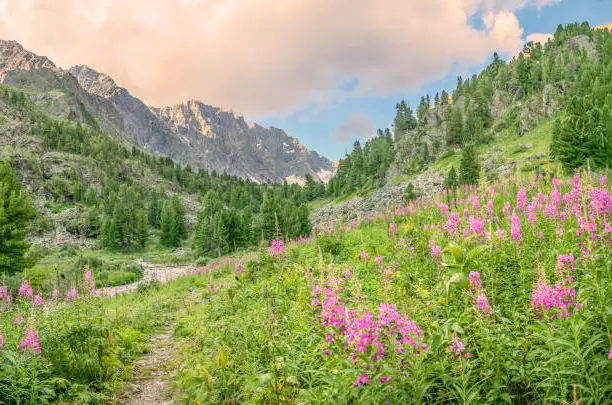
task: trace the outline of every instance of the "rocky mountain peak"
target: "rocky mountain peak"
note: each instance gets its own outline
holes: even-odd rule
[[[6,72],[16,70],[28,70],[46,69],[57,70],[56,66],[46,57],[37,55],[27,50],[17,42],[12,40],[0,40],[0,81],[2,81]]]
[[[78,65],[69,69],[69,71],[77,80],[79,82],[80,86],[90,93],[106,98],[110,98],[117,94],[125,89],[120,88],[110,76],[96,71],[85,65]]]
[[[8,85],[31,90],[38,94],[32,99],[54,116],[62,118],[69,117],[95,123],[100,130],[151,152],[172,158],[177,162],[212,171],[223,172],[258,181],[285,181],[302,182],[307,174],[326,182],[335,170],[329,160],[308,149],[281,129],[253,124],[248,124],[242,116],[237,116],[233,112],[192,99],[187,102],[160,108],[150,107],[121,87],[109,76],[84,65],[77,65],[66,71],[56,67],[49,59],[32,54],[15,41],[0,41],[0,82]]]

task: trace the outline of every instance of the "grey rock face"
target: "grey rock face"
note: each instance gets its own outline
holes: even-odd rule
[[[363,219],[384,212],[388,209],[392,209],[405,206],[404,196],[407,185],[411,182],[418,193],[425,197],[436,193],[442,190],[444,179],[444,173],[434,170],[430,170],[415,176],[410,181],[397,184],[388,184],[366,197],[356,197],[346,202],[337,204],[329,203],[322,206],[314,213],[312,220],[313,224],[320,226],[342,223],[346,223],[359,218]]]
[[[265,128],[256,124],[247,124],[243,118],[195,100],[169,107],[151,108],[116,84],[113,79],[86,66],[75,66],[67,71],[57,68],[48,58],[35,55],[13,41],[0,41],[0,83],[26,89],[31,100],[53,115],[59,117],[71,117],[96,126],[104,132],[131,143],[145,150],[172,158],[176,162],[211,171],[224,172],[261,182],[267,181],[280,182],[286,180],[290,182],[302,182],[308,173],[320,181],[327,181],[333,174],[335,169],[330,161],[307,148],[278,128]]]

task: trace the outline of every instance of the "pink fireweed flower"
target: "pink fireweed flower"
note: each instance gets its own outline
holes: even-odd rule
[[[608,359],[611,360],[612,360],[612,347],[611,347],[608,355]]]
[[[569,253],[571,254],[564,255],[562,254],[557,256],[557,261],[556,268],[559,270],[567,267],[568,269],[573,270],[575,269],[575,264],[574,260],[575,260],[573,253]]]
[[[60,289],[56,288],[54,290],[53,288],[52,295],[52,299],[56,300],[59,295],[59,290]]]
[[[0,333],[0,351],[2,351],[4,344],[4,339],[2,333]]]
[[[88,282],[92,280],[93,279],[91,271],[87,271],[85,274],[85,282]]]
[[[271,243],[271,253],[274,258],[278,257],[285,256],[286,252],[284,241],[281,239],[273,239]]]
[[[506,201],[505,203],[504,201],[504,207],[503,205],[502,213],[506,216],[510,213],[511,209],[511,207],[510,203]]]
[[[490,315],[492,314],[492,309],[490,305],[489,304],[487,297],[483,295],[481,295],[476,298],[476,304],[478,308],[478,312]]]
[[[391,223],[389,226],[389,232],[392,236],[393,235],[397,232],[396,225],[395,223]]]
[[[14,318],[13,325],[15,325],[16,326],[20,324],[24,321],[24,317],[20,314],[19,313],[15,319]]]
[[[359,386],[368,384],[370,381],[369,375],[364,373],[359,376],[358,380],[353,383],[354,388],[355,387],[359,387]]]
[[[25,278],[21,285],[18,292],[18,297],[25,297],[30,300],[33,296],[33,291],[29,284],[28,280],[26,279]]]
[[[440,257],[441,250],[441,246],[436,245],[436,243],[434,240],[430,240],[429,243],[431,257],[435,259]]]
[[[545,215],[550,219],[555,219],[557,216],[558,215],[557,210],[557,206],[553,204],[547,204],[545,208]]]
[[[446,214],[448,210],[448,205],[447,205],[443,203],[439,204],[440,212],[442,215],[446,215]]]
[[[360,254],[360,259],[363,260],[369,260],[370,258],[369,254],[365,251],[362,251]]]
[[[20,339],[19,349],[24,353],[30,350],[40,355],[41,353],[40,343],[37,331],[27,327],[25,337]]]
[[[381,265],[383,263],[384,257],[382,256],[376,256],[374,260],[376,265]]]
[[[463,212],[463,216],[466,217],[470,215],[468,214],[470,214],[468,209],[466,207]]]
[[[381,383],[386,383],[392,381],[392,376],[386,376],[388,377],[383,376],[379,378]]]
[[[520,220],[517,214],[513,213],[511,217],[511,237],[512,239],[517,241],[522,244],[523,239],[522,237]]]
[[[536,222],[535,208],[533,204],[531,204],[527,207],[526,212],[527,210],[528,222],[531,224],[535,224]]]
[[[529,201],[526,195],[526,189],[524,188],[520,188],[517,194],[516,204],[516,208],[520,210],[527,207],[529,203]]]
[[[348,268],[344,270],[344,277],[347,279],[351,279],[352,275],[350,269],[349,270]]]
[[[480,210],[480,205],[478,196],[473,196],[472,201],[472,207],[475,213],[476,212]]]
[[[506,235],[506,231],[503,229],[498,229],[495,232],[495,236],[498,237],[496,238],[501,240],[505,239]]]
[[[472,216],[469,217],[470,232],[473,234],[480,235],[484,235],[485,232],[484,227],[484,221],[478,219]]]
[[[601,175],[599,179],[600,186],[601,188],[605,188],[606,182],[606,177],[603,175]]]
[[[482,282],[480,278],[480,273],[476,271],[471,271],[469,274],[469,278],[470,286],[475,288],[478,289],[482,288]]]
[[[463,343],[457,336],[458,335],[454,334],[451,340],[451,344],[449,348],[451,353],[451,357],[453,358],[460,357],[462,352],[466,349]]]
[[[493,216],[494,214],[494,205],[493,201],[489,200],[485,207],[489,216]]]
[[[458,213],[454,212],[449,215],[445,224],[443,228],[447,230],[449,234],[453,234],[457,229],[457,225],[460,223],[460,218]]]
[[[547,280],[544,278],[539,280],[532,292],[532,306],[538,317],[544,314],[555,312],[560,319],[570,315],[569,309],[574,305],[574,301],[576,294],[575,288],[569,283],[565,286],[563,282],[557,282],[554,288],[548,284]]]
[[[559,180],[557,178],[553,178],[552,181],[552,185],[554,188],[558,188],[559,186]]]
[[[33,305],[35,307],[43,305],[44,303],[42,296],[42,293],[38,293],[38,294],[34,296]]]
[[[77,296],[77,292],[76,288],[71,288],[66,294],[65,301],[68,302],[76,298]]]
[[[245,273],[245,271],[242,263],[240,262],[238,262],[235,266],[235,276],[238,277],[239,277]],[[308,279],[309,269],[307,269],[306,276],[307,280]]]

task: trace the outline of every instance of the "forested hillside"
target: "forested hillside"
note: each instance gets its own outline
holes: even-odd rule
[[[608,29],[593,29],[586,23],[558,27],[553,39],[544,44],[531,42],[526,44],[522,52],[510,62],[505,62],[495,53],[491,62],[483,71],[468,78],[458,77],[456,89],[449,93],[444,89],[434,95],[424,95],[414,112],[403,100],[397,104],[392,138],[389,129],[381,131],[363,147],[357,142],[353,151],[340,162],[336,176],[330,180],[327,196],[337,197],[360,191],[370,191],[398,176],[408,179],[432,168],[448,170],[452,167],[459,173],[463,170],[454,154],[471,153],[471,158],[461,161],[485,163],[484,174],[490,179],[494,179],[505,169],[519,169],[523,171],[553,171],[559,163],[566,172],[589,165],[593,168],[609,166],[612,149],[612,36]],[[519,143],[515,152],[508,150],[509,145],[534,132],[540,131],[537,137],[546,144],[545,153],[532,153],[525,162],[509,155],[523,153],[534,146],[528,142]],[[462,176],[471,184],[479,177],[481,167],[476,167],[477,178]]]
[[[37,213],[29,231],[33,240],[43,247],[56,247],[68,244],[131,251],[144,248],[148,244],[175,247],[191,242],[191,236],[197,233],[193,248],[201,255],[216,256],[254,245],[280,235],[289,238],[310,234],[309,213],[304,203],[320,194],[320,186],[310,178],[307,187],[284,184],[260,184],[233,176],[184,167],[165,157],[155,156],[128,144],[123,144],[92,127],[69,121],[51,118],[33,104],[18,90],[3,86],[0,90],[0,134],[1,158],[10,164],[23,184],[31,193]]]

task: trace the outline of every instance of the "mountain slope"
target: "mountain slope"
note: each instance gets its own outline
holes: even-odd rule
[[[542,174],[551,175],[561,170],[570,171],[576,168],[606,168],[612,158],[612,98],[608,97],[612,88],[612,35],[609,30],[576,23],[558,28],[553,38],[545,44],[527,43],[520,54],[507,63],[495,55],[491,64],[478,74],[467,78],[459,77],[456,89],[449,95],[445,90],[432,97],[424,95],[414,113],[405,102],[398,102],[393,141],[388,131],[382,131],[364,145],[356,144],[353,152],[341,161],[336,174],[328,184],[327,195],[335,204],[320,204],[313,220],[318,224],[365,217],[405,203],[405,190],[412,185],[418,195],[430,195],[444,187],[445,179],[451,168],[461,172],[461,162],[466,146],[474,146],[481,171],[480,181],[490,182],[509,173]],[[387,151],[391,142],[393,159],[381,159],[381,151]]]
[[[197,101],[161,108],[150,108],[124,88],[119,87],[112,78],[85,66],[76,66],[66,71],[57,67],[47,58],[33,54],[14,41],[0,41],[0,83],[26,90],[28,98],[55,117],[78,119],[120,139],[132,143],[145,150],[169,157],[181,164],[236,175],[258,181],[280,182],[286,179],[301,182],[309,174],[320,181],[327,181],[335,170],[329,160],[308,149],[279,129],[262,127],[256,124],[248,125],[243,118]]]

